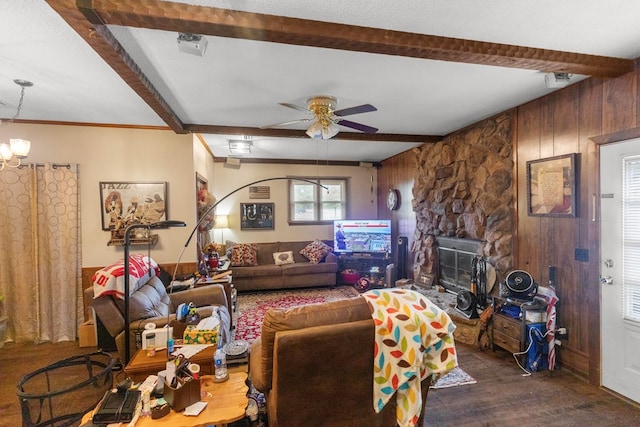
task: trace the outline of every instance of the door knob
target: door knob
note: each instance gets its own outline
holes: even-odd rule
[[[613,278],[610,276],[601,276],[600,279],[600,283],[603,285],[613,285]]]

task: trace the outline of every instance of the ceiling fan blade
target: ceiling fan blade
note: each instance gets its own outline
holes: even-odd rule
[[[266,126],[261,126],[260,129],[264,129],[273,128],[292,125],[294,124],[308,122],[314,119],[312,118],[303,118],[305,119],[300,119],[278,123]]]
[[[340,120],[336,120],[336,123],[340,124],[340,125],[355,129],[365,133],[375,133],[379,130],[377,128],[366,125],[359,123],[347,120],[342,119]]]
[[[377,111],[377,108],[370,104],[364,104],[362,105],[356,106],[334,111],[333,114],[340,117],[350,115],[363,113],[368,112]]]
[[[307,113],[308,114],[312,114],[312,113],[308,108],[297,105],[295,104],[282,102],[278,104],[289,108],[290,108]]]

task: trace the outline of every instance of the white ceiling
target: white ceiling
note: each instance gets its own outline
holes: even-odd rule
[[[543,71],[443,61],[207,35],[208,47],[204,58],[177,51],[176,31],[108,25],[109,29],[182,124],[254,128],[251,157],[378,162],[420,144],[413,142],[345,139],[353,129],[345,128],[331,141],[318,141],[305,138],[285,138],[255,131],[262,126],[303,118],[305,114],[277,104],[282,101],[305,106],[307,97],[321,93],[338,97],[338,109],[370,102],[378,111],[351,116],[347,119],[379,128],[379,134],[440,136],[553,91],[545,87]],[[306,2],[265,0],[233,1],[212,0],[208,1],[177,1],[188,4],[431,35],[629,59],[640,57],[640,2],[634,0],[603,2],[599,0],[531,1],[524,0],[392,1],[375,0]],[[164,120],[50,5],[41,0],[0,1],[0,117],[10,118],[15,114],[20,91],[12,80],[18,78],[35,82],[27,91],[20,119],[150,126],[167,126]],[[202,133],[204,139],[217,157],[228,157],[227,140],[239,135]],[[55,9],[75,8],[75,0],[47,0]],[[129,1],[105,0],[92,3],[114,5]],[[153,7],[166,3],[147,0]],[[299,125],[282,129],[306,129]],[[575,75],[573,82],[586,77]]]

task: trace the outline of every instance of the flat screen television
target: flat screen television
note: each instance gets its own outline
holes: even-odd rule
[[[334,239],[334,252],[339,253],[355,253],[390,254],[392,250],[391,220],[336,220],[333,225]]]

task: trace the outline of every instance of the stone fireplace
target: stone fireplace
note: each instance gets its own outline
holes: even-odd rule
[[[467,239],[473,247],[467,252],[476,252],[495,268],[498,280],[503,280],[513,266],[514,200],[513,176],[514,170],[513,153],[513,118],[511,113],[504,113],[450,135],[435,144],[427,144],[415,149],[414,182],[412,206],[416,214],[416,227],[411,249],[414,259],[414,270],[438,276],[439,272],[438,242],[450,241],[451,237],[460,242]],[[456,273],[447,270],[442,273],[446,281],[454,274],[468,274],[464,271]]]

